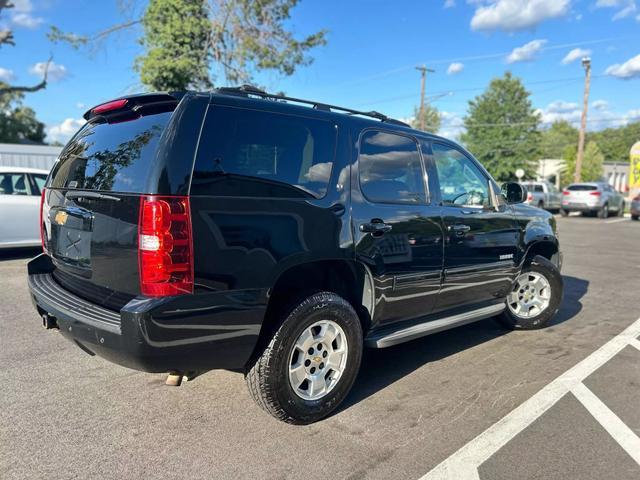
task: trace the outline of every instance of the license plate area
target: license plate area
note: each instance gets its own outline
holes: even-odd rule
[[[50,252],[54,259],[76,269],[86,271],[91,269],[91,245],[93,226],[93,214],[88,210],[76,207],[67,207],[63,208],[52,208],[50,212],[51,232]]]

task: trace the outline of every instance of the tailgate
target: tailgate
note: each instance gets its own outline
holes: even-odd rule
[[[45,246],[55,265],[54,277],[64,287],[82,297],[109,308],[119,309],[139,293],[137,240],[140,198],[136,195],[115,194],[111,195],[97,195],[93,192],[48,189],[46,193],[43,212],[43,219],[46,231]]]

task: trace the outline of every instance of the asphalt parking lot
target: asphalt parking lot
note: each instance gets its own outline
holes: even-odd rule
[[[359,378],[344,406],[330,418],[305,428],[281,424],[262,412],[249,398],[241,374],[214,371],[176,388],[164,386],[164,376],[137,373],[89,356],[56,333],[43,330],[27,295],[25,265],[31,252],[11,252],[0,259],[0,374],[5,384],[0,393],[0,479],[64,478],[297,478],[319,476],[333,479],[388,478],[574,479],[640,479],[640,371],[640,223],[620,218],[604,220],[571,216],[557,219],[564,253],[565,298],[560,313],[548,329],[531,332],[506,332],[490,319],[388,349],[367,351]]]

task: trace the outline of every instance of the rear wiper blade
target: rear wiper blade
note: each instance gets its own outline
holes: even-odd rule
[[[122,200],[120,198],[115,196],[104,194],[97,192],[91,192],[74,191],[66,193],[66,198],[87,198],[109,200],[118,201]]]

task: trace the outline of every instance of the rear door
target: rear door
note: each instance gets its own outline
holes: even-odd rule
[[[26,173],[18,172],[5,172],[0,174],[0,244],[9,245],[38,245],[40,241],[40,233],[38,224],[40,199],[38,193],[32,188]]]
[[[445,230],[444,267],[444,279],[437,306],[438,311],[460,306],[490,302],[505,296],[513,279],[519,234],[515,220],[510,208],[493,191],[492,181],[476,161],[456,146],[443,143],[433,143],[432,148],[438,188],[437,193],[442,206],[442,220]]]
[[[375,321],[384,324],[420,317],[432,312],[440,288],[443,248],[443,235],[440,219],[440,209],[431,203],[428,193],[425,168],[417,141],[413,137],[376,129],[367,129],[360,135],[357,165],[358,175],[354,175],[352,182],[352,215],[357,258],[367,266],[373,275],[376,300]]]

